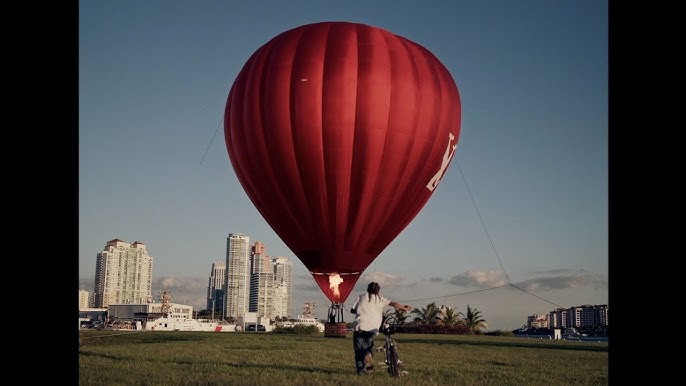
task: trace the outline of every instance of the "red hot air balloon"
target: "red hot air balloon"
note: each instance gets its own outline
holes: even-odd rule
[[[339,304],[346,300],[361,274],[416,216],[435,190],[453,157],[460,133],[461,107],[458,89],[448,70],[433,54],[419,44],[380,28],[351,22],[321,22],[301,26],[281,33],[256,50],[245,64],[232,85],[225,108],[224,125],[225,140],[231,164],[244,190],[269,225],[306,267],[329,300]]]

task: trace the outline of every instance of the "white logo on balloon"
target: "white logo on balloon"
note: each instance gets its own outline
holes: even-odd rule
[[[435,175],[434,175],[426,186],[431,192],[436,188],[440,181],[444,172],[453,156],[456,149],[456,143],[451,145],[452,142],[455,138],[453,134],[449,132],[449,139],[447,147],[443,156],[442,162],[440,168]]]

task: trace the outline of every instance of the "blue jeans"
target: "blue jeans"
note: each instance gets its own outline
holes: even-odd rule
[[[367,352],[372,353],[374,346],[375,333],[368,331],[354,331],[353,336],[353,344],[355,356],[355,361],[356,369],[358,373],[364,373],[365,369],[364,358]]]

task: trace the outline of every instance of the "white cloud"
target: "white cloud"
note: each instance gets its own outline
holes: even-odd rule
[[[584,287],[588,285],[593,285],[595,289],[607,288],[607,281],[599,276],[586,274],[586,275],[555,276],[538,278],[528,280],[515,284],[519,287],[528,291],[541,290],[546,290],[574,288]]]
[[[503,275],[500,271],[491,270],[493,271],[467,271],[456,276],[451,277],[448,281],[449,284],[462,287],[495,287],[508,284]]]
[[[376,282],[380,285],[382,289],[386,287],[393,287],[399,285],[403,285],[404,279],[398,276],[389,273],[379,272],[375,272],[364,276],[364,280],[360,280],[365,283],[364,286],[365,290],[369,282]]]

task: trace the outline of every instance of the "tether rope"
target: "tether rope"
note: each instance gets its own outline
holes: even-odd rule
[[[401,302],[412,302],[430,300],[464,295],[492,290],[505,287],[512,287],[546,302],[559,308],[563,308],[563,307],[549,300],[534,294],[524,289],[519,287],[512,282],[504,266],[489,232],[482,217],[465,176],[457,159],[455,160],[459,171],[475,210],[488,239],[494,254],[499,262],[501,269],[507,280],[507,284],[483,289],[453,294],[420,299],[404,300]]]
[[[217,133],[223,121],[223,115],[218,125],[217,126],[213,135],[200,162],[200,164],[201,166],[206,156]]]

